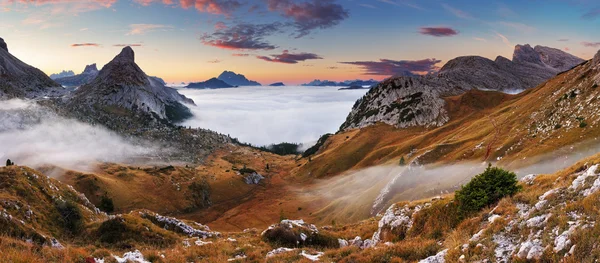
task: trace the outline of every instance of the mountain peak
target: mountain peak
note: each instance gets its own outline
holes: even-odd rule
[[[592,61],[594,65],[600,65],[600,49],[594,57]]]
[[[219,75],[217,79],[218,79],[225,82],[230,85],[235,86],[261,86],[261,84],[255,81],[249,80],[242,74],[238,74],[232,71],[229,71],[225,70]]]
[[[524,44],[526,45],[516,45],[514,50],[513,57],[513,62],[527,62],[537,64],[541,64],[541,60],[539,54],[528,44]]]
[[[6,43],[3,39],[4,38],[0,38],[0,49],[2,49],[8,52],[7,44]]]
[[[97,67],[95,63],[89,65],[87,65],[84,70],[82,74],[97,73],[98,71]]]
[[[121,52],[117,55],[113,61],[133,62],[135,62],[135,54],[133,50],[130,46],[126,46],[128,47],[123,48]]]

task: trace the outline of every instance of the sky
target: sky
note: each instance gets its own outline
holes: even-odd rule
[[[161,77],[169,82],[201,81],[218,76],[224,69],[244,74],[250,79],[266,84],[282,81],[287,84],[301,84],[315,79],[340,81],[350,79],[382,79],[405,72],[420,74],[437,71],[447,61],[458,56],[478,55],[493,59],[499,55],[511,58],[515,44],[543,45],[558,48],[585,59],[591,58],[600,48],[600,3],[596,0],[523,0],[488,1],[460,0],[451,1],[427,0],[169,0],[0,0],[0,37],[4,38],[12,54],[48,74],[57,73],[63,70],[83,71],[85,65],[95,63],[100,67],[110,61],[124,45],[132,45],[136,53],[136,61],[147,74]]]

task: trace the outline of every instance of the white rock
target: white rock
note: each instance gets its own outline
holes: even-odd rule
[[[445,263],[445,257],[448,251],[448,249],[446,249],[439,252],[435,255],[419,261],[419,263]]]
[[[290,248],[281,247],[276,249],[275,249],[267,253],[266,257],[269,258],[274,256],[277,255],[284,253],[290,252],[295,250],[296,249]]]
[[[312,254],[306,253],[304,250],[299,254],[310,260],[314,262],[315,261],[319,261],[319,258],[325,254],[322,252],[317,252],[317,254]]]
[[[143,263],[151,263],[148,261],[146,261],[143,255],[139,250],[136,250],[132,252],[128,252],[123,255],[123,257],[113,256],[116,260],[117,262],[122,263],[130,262]]]

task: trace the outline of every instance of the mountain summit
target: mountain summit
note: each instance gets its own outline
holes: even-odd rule
[[[193,104],[193,101],[180,94],[174,89],[165,86],[154,78],[147,76],[135,62],[135,55],[132,47],[125,47],[112,61],[105,65],[95,78],[88,84],[82,86],[76,91],[70,104],[75,107],[86,107],[93,110],[100,110],[105,113],[122,112],[117,109],[124,109],[137,115],[142,114],[158,120],[179,121],[191,116],[189,109],[181,103]]]
[[[64,94],[64,89],[41,71],[23,62],[9,53],[7,43],[0,37],[0,98],[39,98],[47,96],[59,96]]]
[[[229,71],[225,71],[219,75],[218,78],[219,80],[223,81],[232,86],[261,86],[261,84],[255,81],[248,80],[244,75]]]

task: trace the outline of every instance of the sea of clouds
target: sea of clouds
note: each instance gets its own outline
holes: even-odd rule
[[[179,92],[194,100],[197,106],[190,106],[194,116],[181,125],[210,129],[224,134],[228,134],[245,142],[260,146],[284,142],[301,143],[310,146],[322,135],[326,133],[335,133],[346,118],[356,100],[363,96],[368,90],[338,90],[339,87],[307,87],[290,86],[286,87],[245,87],[225,89],[209,89],[203,90],[179,89]]]
[[[156,152],[156,148],[142,143],[134,143],[113,132],[99,126],[94,126],[74,120],[61,117],[57,115],[50,110],[31,101],[15,99],[0,102],[0,161],[3,166],[6,159],[10,159],[18,165],[27,165],[35,168],[45,165],[55,165],[64,168],[84,171],[91,169],[95,162],[120,162],[141,156],[153,156]]]

